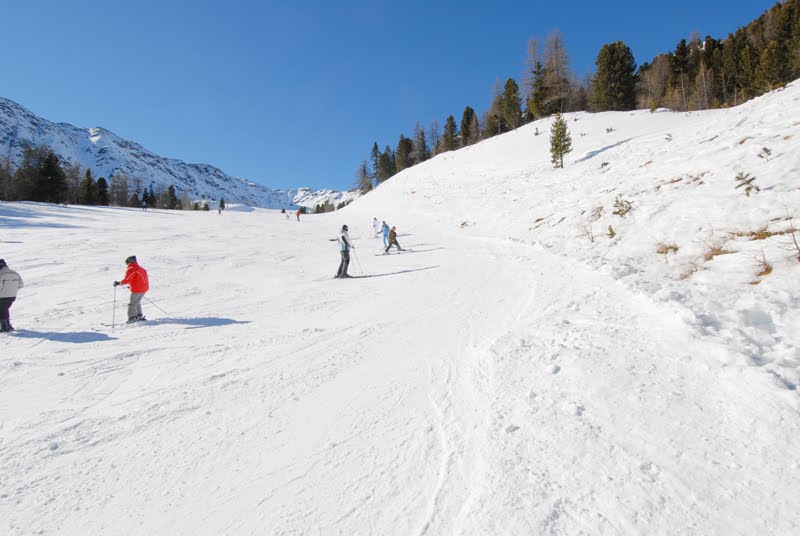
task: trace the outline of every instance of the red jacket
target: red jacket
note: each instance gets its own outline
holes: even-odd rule
[[[135,262],[128,264],[124,278],[119,283],[129,285],[130,289],[132,293],[146,293],[149,289],[149,282],[146,270]]]

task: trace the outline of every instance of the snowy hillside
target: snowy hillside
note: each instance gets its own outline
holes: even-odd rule
[[[152,183],[166,185],[173,184],[179,192],[188,191],[193,199],[207,198],[217,200],[220,196],[230,202],[268,208],[289,208],[293,205],[314,208],[313,204],[306,205],[302,199],[313,193],[314,198],[328,200],[336,204],[344,198],[352,198],[355,192],[338,192],[330,190],[311,192],[306,188],[285,191],[268,188],[248,180],[229,176],[217,168],[207,164],[189,164],[179,160],[161,157],[149,151],[137,143],[126,140],[102,128],[83,129],[64,123],[53,123],[37,116],[11,100],[0,98],[0,155],[9,155],[15,168],[21,162],[23,149],[27,145],[48,145],[67,164],[79,163],[84,168],[91,168],[97,177],[103,176],[109,179],[118,172],[142,179],[145,186]]]
[[[0,254],[27,282],[10,312],[18,332],[0,337],[0,533],[82,534],[613,535],[794,535],[800,533],[800,448],[800,265],[790,230],[800,217],[800,83],[734,109],[685,114],[666,111],[567,115],[574,147],[561,170],[551,168],[548,119],[408,169],[340,211],[288,220],[277,211],[177,212],[0,202]],[[112,288],[133,253],[150,272],[151,288],[143,305],[148,323],[120,327],[129,292]],[[339,261],[336,232],[346,222],[355,243],[349,280],[331,280]],[[370,235],[373,216],[396,226],[405,252],[381,256],[382,241]],[[756,177],[750,197],[735,187],[739,172]]]

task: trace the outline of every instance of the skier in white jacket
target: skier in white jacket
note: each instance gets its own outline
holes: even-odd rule
[[[355,249],[350,239],[348,232],[348,225],[343,225],[338,239],[340,247],[341,261],[335,278],[350,278],[351,276],[347,274],[347,271],[350,259],[349,250],[351,248]]]
[[[15,331],[10,321],[9,309],[16,298],[17,293],[24,285],[22,280],[18,273],[10,269],[4,259],[0,259],[0,332],[8,332]]]

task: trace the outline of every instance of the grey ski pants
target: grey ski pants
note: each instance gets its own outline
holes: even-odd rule
[[[146,293],[131,293],[130,297],[130,301],[128,305],[128,318],[129,320],[136,317],[142,316],[141,302],[145,294]]]

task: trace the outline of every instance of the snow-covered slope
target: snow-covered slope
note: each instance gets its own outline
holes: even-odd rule
[[[0,203],[2,255],[27,281],[11,311],[18,333],[0,338],[0,532],[11,534],[307,534],[792,535],[800,533],[800,448],[799,262],[786,233],[800,206],[800,86],[796,84],[735,109],[686,114],[640,112],[568,115],[574,146],[563,170],[549,166],[547,120],[411,168],[340,211],[288,220],[277,211],[257,209],[223,214]],[[127,292],[112,289],[132,253],[150,272],[151,289],[143,306],[150,323],[125,327],[102,325],[124,317]],[[335,232],[346,222],[356,243],[349,272],[365,277],[332,281],[339,259]],[[397,227],[405,253],[380,256],[381,240],[370,235],[373,216]],[[753,175],[761,190],[746,197],[733,181],[739,171]],[[625,218],[612,214],[618,194],[632,206]],[[675,245],[677,252],[656,253],[659,245]]]
[[[205,198],[217,200],[221,197],[231,202],[269,208],[290,208],[294,206],[314,207],[306,204],[300,199],[311,194],[307,188],[295,189],[286,191],[268,188],[246,179],[231,177],[215,167],[207,164],[189,164],[176,159],[165,158],[155,154],[134,142],[126,140],[102,128],[83,129],[64,123],[53,123],[37,116],[11,100],[0,98],[0,154],[4,158],[10,155],[13,166],[18,166],[21,161],[23,148],[27,145],[46,145],[52,148],[66,164],[78,163],[84,168],[91,168],[97,177],[103,176],[109,179],[117,172],[140,178],[146,186],[153,183],[167,186],[172,183],[179,192],[186,191],[195,199]],[[355,193],[326,190],[313,192],[315,198],[338,203],[345,197],[353,197]]]

